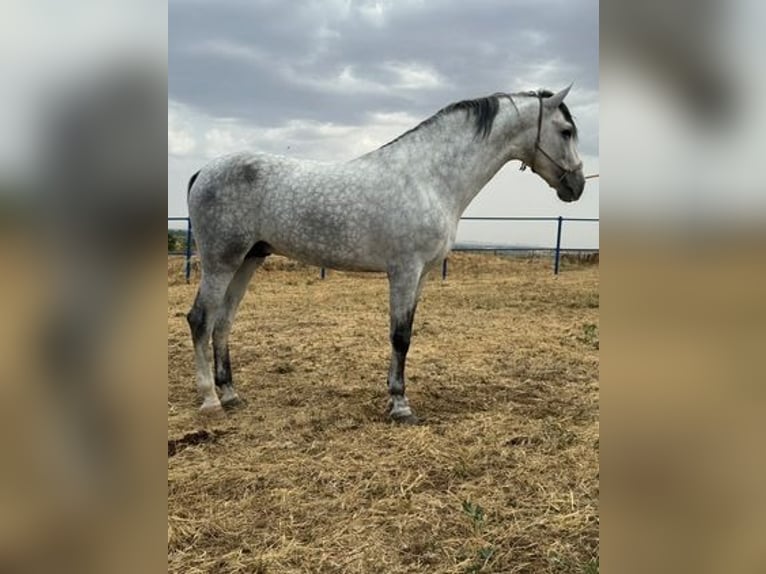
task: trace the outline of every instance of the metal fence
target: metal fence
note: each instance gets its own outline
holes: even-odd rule
[[[177,221],[184,221],[186,224],[186,231],[185,260],[185,278],[187,283],[189,283],[191,271],[192,245],[192,231],[190,218],[188,217],[168,217],[168,222]]]
[[[572,218],[560,216],[554,217],[467,217],[462,217],[460,221],[524,221],[557,222],[555,244],[551,247],[524,247],[484,246],[456,247],[453,251],[479,252],[483,251],[496,252],[520,252],[551,253],[553,260],[553,273],[558,275],[560,271],[561,254],[569,252],[588,253],[598,253],[598,248],[562,248],[562,239],[565,222],[583,222],[593,224],[599,224],[599,218]],[[193,240],[191,224],[189,217],[168,217],[168,222],[176,221],[183,221],[186,225],[186,244],[184,252],[168,252],[172,254],[185,255],[185,274],[186,282],[189,283],[191,272],[191,259],[194,254],[192,246]],[[442,263],[442,278],[446,280],[448,268],[448,261],[446,257]],[[326,276],[326,269],[320,268],[320,275],[323,280]]]

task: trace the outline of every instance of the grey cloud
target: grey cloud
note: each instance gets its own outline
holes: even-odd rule
[[[404,111],[423,118],[452,101],[498,91],[544,87],[556,89],[574,79],[578,88],[596,93],[598,86],[598,4],[596,0],[570,1],[448,1],[437,3],[392,3],[377,20],[373,2],[351,2],[347,11],[342,3],[221,1],[169,2],[169,96],[215,117],[234,117],[262,126],[276,126],[295,118],[351,124],[365,122],[369,111]],[[425,90],[398,85],[391,63],[419,66],[437,73],[444,83]],[[511,85],[523,78],[535,77],[533,71],[549,61],[560,61],[567,69],[555,80],[563,85]],[[361,84],[375,89],[345,90],[338,82],[345,69]],[[216,43],[241,48],[242,54],[226,54],[209,49]],[[596,149],[596,134],[583,138],[582,146]]]

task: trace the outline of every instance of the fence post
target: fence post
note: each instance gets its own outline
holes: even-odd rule
[[[447,274],[447,268],[448,262],[447,264],[447,260],[446,256],[443,260],[442,265],[442,280],[446,280]]]
[[[559,215],[557,222],[557,234],[555,254],[554,269],[554,274],[557,275],[559,274],[560,264],[561,240],[562,232],[563,217]]]
[[[320,270],[320,279],[325,279],[326,275],[326,269],[323,267],[321,267]]]
[[[191,220],[187,216],[186,252],[186,258],[185,277],[187,285],[190,281],[190,270],[192,236],[191,224]]]

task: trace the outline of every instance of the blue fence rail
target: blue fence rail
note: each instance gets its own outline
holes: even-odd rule
[[[188,284],[190,280],[192,249],[192,231],[190,217],[168,217],[168,222],[175,221],[184,221],[186,224],[186,236],[185,259],[185,279]]]
[[[452,251],[462,251],[475,252],[479,251],[506,252],[520,251],[525,252],[551,252],[553,256],[553,272],[558,276],[560,269],[561,253],[572,252],[598,252],[598,249],[590,248],[561,248],[564,222],[578,222],[599,223],[599,218],[553,217],[531,217],[469,216],[462,217],[460,221],[522,221],[557,222],[556,229],[555,247],[518,247],[486,246],[457,247]],[[185,259],[185,277],[187,284],[190,280],[192,251],[192,227],[189,217],[168,217],[168,222],[183,221],[186,225],[186,245],[184,253]],[[449,259],[445,258],[442,263],[442,278],[446,280]],[[323,280],[326,276],[326,268],[320,268],[320,275]]]

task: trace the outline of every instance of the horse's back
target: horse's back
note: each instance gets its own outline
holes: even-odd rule
[[[323,163],[259,153],[240,153],[215,160],[202,169],[189,194],[189,212],[198,236],[218,246],[210,251],[236,251],[260,241],[268,244],[272,252],[313,264],[333,268],[384,271],[399,251],[411,248],[416,228],[422,225],[424,218],[417,215],[413,194],[398,199],[391,196],[395,186],[384,168],[371,162]]]

